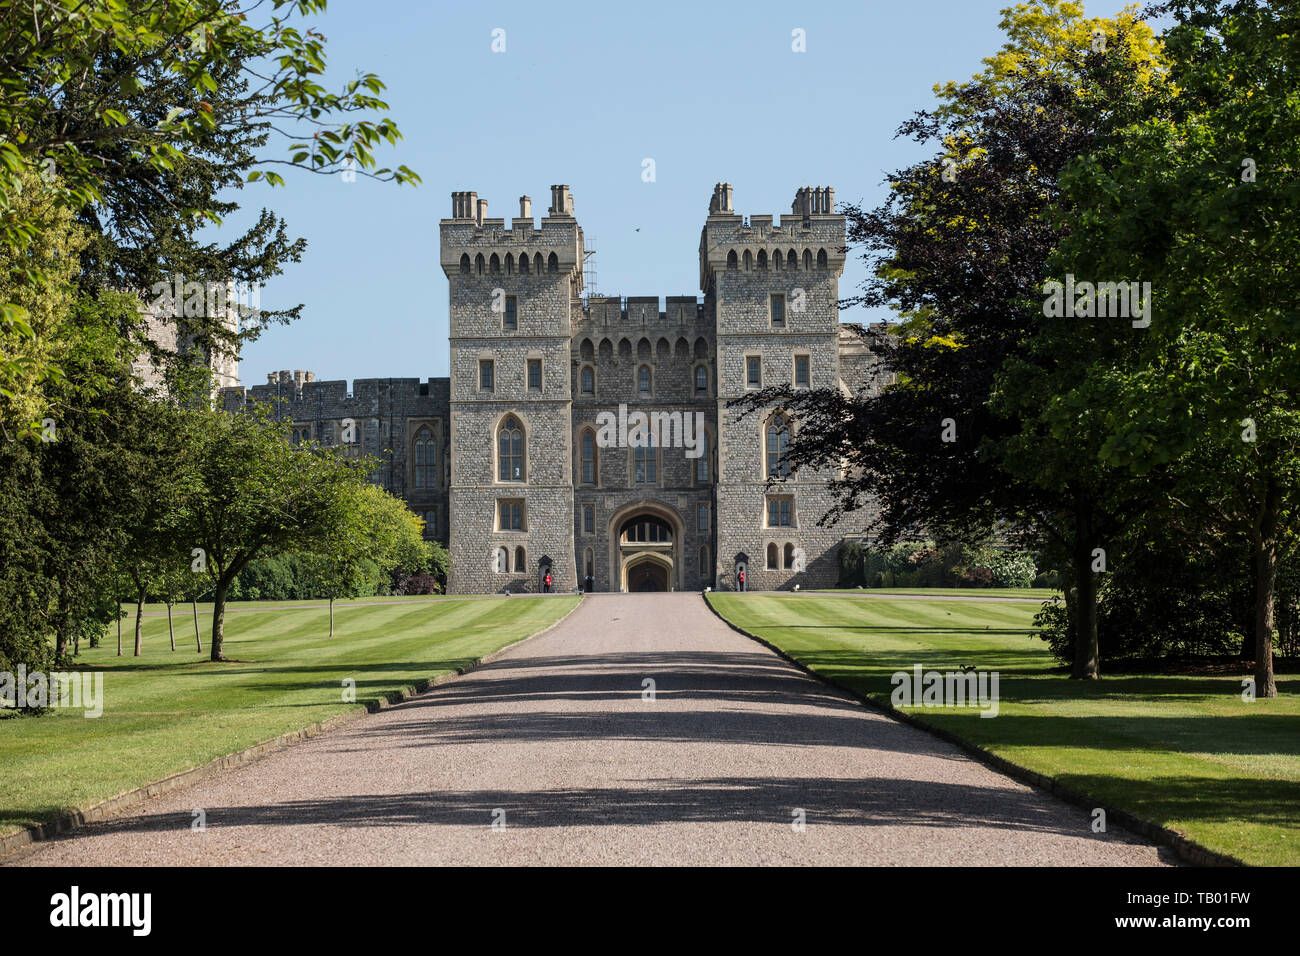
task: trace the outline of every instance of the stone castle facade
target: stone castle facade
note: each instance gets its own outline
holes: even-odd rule
[[[384,462],[375,479],[426,518],[426,534],[448,546],[453,563],[447,590],[455,594],[538,590],[549,569],[555,590],[689,590],[734,587],[741,567],[751,590],[834,586],[838,578],[839,532],[815,523],[831,504],[827,472],[790,475],[781,455],[798,424],[776,408],[740,419],[726,403],[760,387],[785,383],[797,388],[877,388],[884,380],[864,337],[838,321],[838,283],[844,266],[845,223],[828,188],[799,188],[788,217],[736,215],[730,183],[716,185],[698,246],[702,297],[584,297],[584,240],[568,185],[552,186],[549,212],[537,223],[525,196],[516,219],[488,219],[487,202],[471,192],[454,193],[451,217],[441,221],[440,263],[450,285],[450,378],[374,379],[320,382],[309,372],[279,372],[259,387],[222,389],[222,401],[232,412],[248,401],[276,401],[296,440],[312,440]],[[633,417],[639,412],[675,421],[703,421],[703,434],[691,449],[661,436],[660,444],[611,442],[601,423]]]

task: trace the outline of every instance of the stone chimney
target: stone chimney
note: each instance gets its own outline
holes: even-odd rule
[[[477,210],[476,221],[478,225],[482,226],[487,214],[488,201],[484,199],[477,200]]]
[[[531,198],[525,195],[520,197],[519,201],[520,205],[520,211],[519,216],[523,219],[532,219],[531,204]]]
[[[573,198],[569,191],[569,185],[551,185],[552,198],[551,205],[547,216],[556,217],[572,217],[574,212]]]
[[[478,201],[476,192],[463,191],[452,193],[452,219],[466,220],[476,218]]]

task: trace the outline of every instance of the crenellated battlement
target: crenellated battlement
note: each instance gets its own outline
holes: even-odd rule
[[[706,295],[716,286],[716,274],[723,270],[742,272],[833,270],[838,276],[843,270],[846,224],[844,216],[834,212],[834,188],[804,186],[796,191],[790,214],[777,217],[767,214],[744,217],[734,212],[732,187],[729,182],[715,185],[700,243],[700,284]]]
[[[503,218],[487,218],[488,201],[472,191],[452,193],[452,217],[440,221],[442,267],[446,275],[537,275],[549,273],[571,274],[581,281],[583,261],[583,234],[574,217],[573,197],[567,185],[552,185],[552,203],[539,225],[533,218],[531,198],[526,195],[519,198],[520,216],[509,221]]]

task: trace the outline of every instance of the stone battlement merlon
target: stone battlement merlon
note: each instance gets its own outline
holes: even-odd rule
[[[575,272],[581,277],[583,262],[583,233],[573,215],[573,199],[568,186],[552,186],[552,205],[539,225],[532,217],[532,202],[529,196],[520,196],[520,216],[511,220],[487,218],[487,202],[474,192],[453,192],[452,197],[452,218],[440,220],[440,261],[446,276],[492,273],[492,260],[495,255],[497,270],[505,274],[514,274],[518,263],[518,274],[536,274],[535,257],[540,253],[545,271]],[[531,256],[527,264],[518,262],[522,253]],[[549,258],[553,252],[557,261],[553,269]]]
[[[715,185],[700,243],[700,285],[706,293],[713,286],[715,272],[726,269],[765,269],[770,261],[772,270],[790,267],[789,254],[794,251],[794,268],[830,268],[840,275],[843,269],[846,226],[845,216],[834,212],[834,188],[803,186],[796,191],[790,214],[777,217],[765,214],[744,217],[734,212],[732,184],[720,183]],[[781,263],[774,262],[778,249],[782,254]]]
[[[449,391],[449,377],[431,377],[426,380],[415,378],[371,378],[354,380],[350,389],[348,380],[317,381],[310,371],[300,380],[274,380],[287,373],[281,372],[268,375],[272,381],[265,385],[228,387],[220,389],[221,405],[228,410],[235,410],[251,401],[279,402],[286,406],[305,405],[318,406],[322,403],[357,402],[372,402],[404,393],[408,397],[434,396]]]
[[[610,327],[618,326],[639,327],[655,324],[664,326],[711,325],[712,321],[706,312],[706,305],[695,295],[678,295],[661,298],[657,296],[602,296],[589,298],[574,310],[573,320],[574,326],[589,326]]]

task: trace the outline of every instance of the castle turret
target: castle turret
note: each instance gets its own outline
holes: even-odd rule
[[[577,587],[573,541],[573,478],[570,451],[570,313],[582,290],[583,234],[575,219],[568,186],[551,186],[551,206],[539,229],[532,218],[531,199],[520,197],[520,216],[507,228],[505,220],[486,217],[487,201],[472,193],[453,193],[452,217],[441,221],[441,264],[450,284],[451,440],[450,541],[455,554],[449,590],[465,593],[539,589],[545,570],[550,569],[555,591]]]
[[[844,266],[845,218],[833,212],[833,190],[829,187],[801,187],[795,194],[790,216],[751,215],[747,221],[732,210],[730,187],[716,188],[700,243],[701,286],[716,318],[718,362],[719,481],[717,491],[717,548],[720,586],[730,586],[739,565],[745,565],[748,587],[760,589],[835,585],[838,535],[815,524],[830,504],[826,472],[790,473],[783,454],[798,423],[775,407],[736,421],[726,403],[767,386],[789,385],[797,389],[839,386],[838,281]],[[780,479],[774,487],[766,486],[770,476]]]

